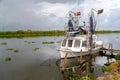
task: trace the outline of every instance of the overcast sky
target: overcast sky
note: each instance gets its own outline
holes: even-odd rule
[[[0,30],[25,30],[29,29],[40,30],[59,29],[64,29],[65,21],[65,16],[70,10],[74,10],[77,8],[81,11],[82,15],[86,16],[84,14],[89,12],[91,8],[93,8],[97,10],[100,9],[104,9],[104,10],[103,14],[99,15],[97,29],[100,29],[105,30],[103,29],[113,30],[111,29],[117,30],[119,29],[120,31],[120,1],[118,0],[79,0],[79,7],[78,8],[77,6],[77,0],[0,0]]]

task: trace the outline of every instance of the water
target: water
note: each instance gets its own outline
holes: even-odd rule
[[[38,37],[36,38],[16,38],[4,39],[0,39],[0,43],[2,43],[4,42],[8,44],[6,45],[2,45],[0,44],[0,80],[62,80],[62,76],[60,71],[58,67],[56,65],[56,60],[57,62],[60,58],[60,56],[57,50],[55,49],[61,44],[57,42],[62,40],[62,37]],[[113,44],[113,48],[118,49],[119,49],[120,42],[120,34],[104,34],[102,35],[98,35],[98,39],[103,40],[104,42],[104,46],[108,48],[109,43],[111,43]],[[95,61],[96,66],[101,66],[106,62],[100,61],[104,59],[106,60],[107,59],[103,57],[100,57],[96,58],[96,63]],[[50,42],[52,41],[56,43],[52,44],[42,44],[42,42]],[[11,61],[5,61],[6,56],[7,57],[11,57]],[[13,50],[7,50],[8,48],[12,48],[15,49]],[[35,48],[40,48],[36,51],[34,51]],[[20,52],[15,52],[13,51],[15,50],[20,50],[18,51]],[[95,71],[99,71],[99,69]]]

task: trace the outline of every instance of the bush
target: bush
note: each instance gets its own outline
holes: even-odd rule
[[[108,69],[104,66],[101,67],[102,72],[108,71],[106,70]]]
[[[115,58],[116,60],[120,60],[120,53],[116,55]]]

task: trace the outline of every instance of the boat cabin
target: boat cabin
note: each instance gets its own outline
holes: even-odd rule
[[[64,49],[78,52],[79,51],[82,49],[82,51],[86,51],[87,47],[86,42],[86,38],[82,37],[69,37],[71,38],[66,38],[62,41],[61,48],[62,49]]]

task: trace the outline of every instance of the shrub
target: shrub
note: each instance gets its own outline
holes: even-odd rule
[[[120,60],[120,53],[118,53],[115,57],[116,60]]]
[[[108,71],[106,70],[108,69],[104,66],[101,67],[102,72]]]

